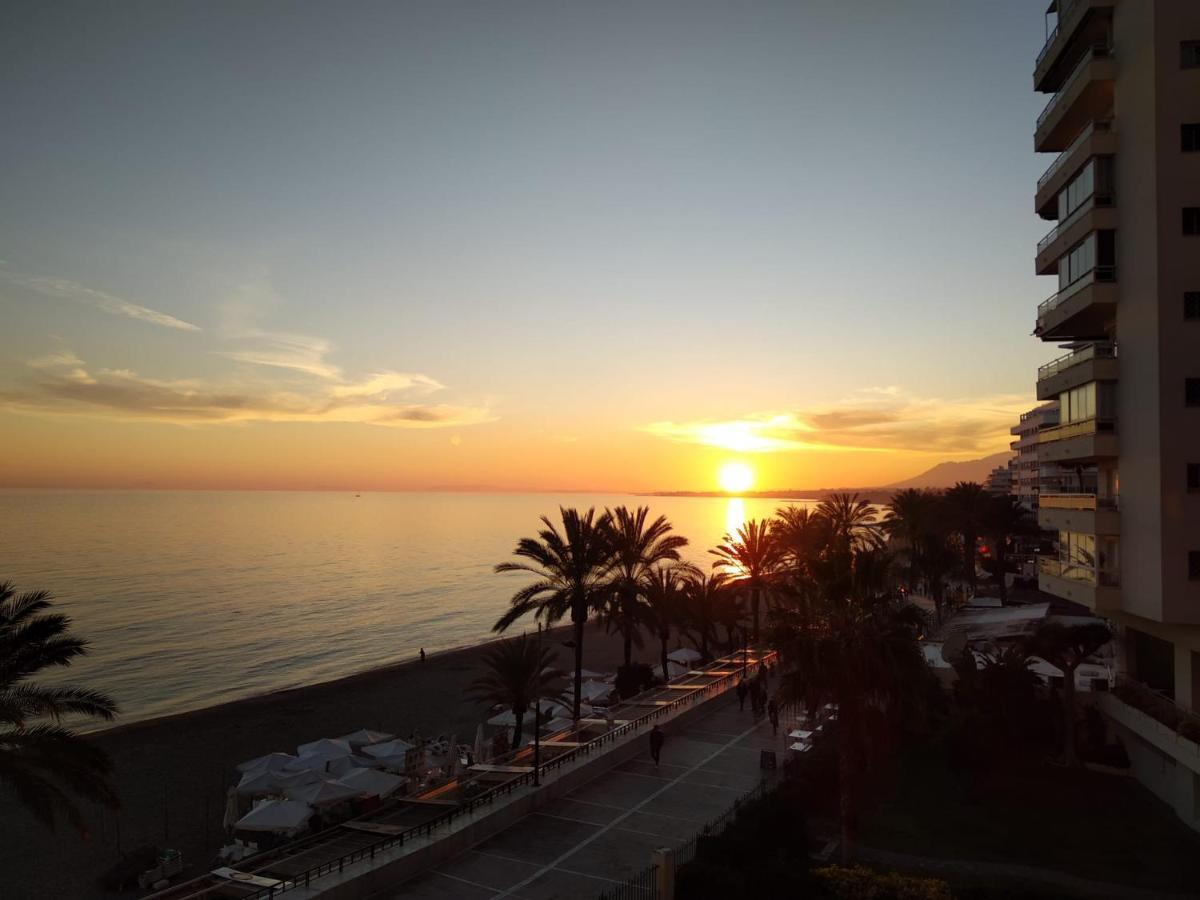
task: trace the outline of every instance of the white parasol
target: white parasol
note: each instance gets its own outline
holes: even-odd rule
[[[666,655],[669,660],[685,665],[689,665],[699,661],[702,657],[698,651],[692,648],[680,648]]]
[[[308,804],[292,800],[268,800],[258,805],[234,824],[235,830],[280,833],[296,832],[303,827],[312,816],[313,811]]]

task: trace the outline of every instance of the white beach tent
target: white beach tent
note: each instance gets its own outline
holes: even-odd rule
[[[412,745],[400,739],[395,739],[362,748],[362,754],[372,760],[371,765],[395,769],[404,769],[406,762],[407,751],[413,749]]]
[[[381,764],[381,760],[371,757],[359,755],[351,755],[327,761],[326,773],[339,777],[358,768],[371,768]]]
[[[583,679],[602,680],[613,677],[612,674],[606,674],[587,669],[582,669],[580,674]]]
[[[669,661],[667,671],[670,678],[675,678],[685,675],[691,670],[690,666],[680,664],[674,661]]]
[[[297,746],[297,755],[301,757],[321,754],[331,758],[350,754],[352,749],[348,741],[344,739],[324,738]]]
[[[355,790],[358,795],[378,796],[385,799],[405,784],[403,777],[382,772],[368,768],[360,768],[347,773],[337,779],[337,783]]]
[[[257,769],[279,770],[285,768],[288,764],[295,761],[296,757],[290,754],[278,752],[273,752],[247,761],[240,764],[236,767],[237,771],[245,773]]]
[[[280,770],[259,769],[245,772],[234,790],[241,796],[260,796],[282,793],[288,788],[306,784],[321,780],[321,776],[317,772],[310,770],[288,771]]]
[[[354,750],[370,745],[386,742],[394,738],[393,734],[363,729],[342,736],[335,740],[347,742]]]
[[[609,697],[615,688],[612,685],[601,682],[588,680],[581,685],[581,697],[589,702],[597,699]]]
[[[670,660],[685,665],[690,665],[696,663],[702,658],[700,653],[696,650],[692,648],[680,648],[668,654],[668,660]]]
[[[302,802],[314,807],[332,806],[358,796],[361,792],[336,780],[329,780],[287,789],[285,794],[289,799]]]
[[[280,833],[293,833],[300,830],[312,816],[313,810],[308,804],[292,800],[269,800],[255,806],[250,812],[235,823],[234,830]]]

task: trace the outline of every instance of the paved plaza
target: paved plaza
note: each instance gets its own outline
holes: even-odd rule
[[[376,896],[383,898],[422,898],[426,900],[593,898],[650,865],[653,849],[681,844],[761,781],[760,751],[772,748],[783,762],[784,736],[775,738],[765,715],[756,720],[748,708],[741,712],[732,692],[710,703],[711,710],[683,727],[681,733],[669,733],[657,769],[650,758],[647,737],[637,755],[457,857],[405,883]]]

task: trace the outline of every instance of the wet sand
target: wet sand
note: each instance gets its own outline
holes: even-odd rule
[[[456,733],[460,742],[471,742],[485,709],[462,696],[466,686],[480,674],[484,644],[430,654],[425,662],[412,660],[339,679],[103,731],[89,737],[111,755],[123,808],[117,813],[97,809],[89,816],[93,834],[86,841],[62,823],[53,834],[6,797],[0,798],[0,864],[4,869],[2,896],[17,898],[77,898],[115,896],[99,889],[97,878],[120,859],[121,852],[149,844],[179,849],[193,877],[210,869],[215,850],[224,843],[221,822],[226,792],[235,779],[237,763],[275,750],[294,752],[296,744],[366,728],[407,735],[414,729],[427,736]],[[589,626],[584,644],[585,668],[612,672],[621,661],[621,640],[597,626]],[[568,627],[549,631],[544,640],[557,643],[559,665],[565,670],[573,666],[573,651],[560,645],[570,637]],[[653,664],[657,653],[649,641],[634,657]]]

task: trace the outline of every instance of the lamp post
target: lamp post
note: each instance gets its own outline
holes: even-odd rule
[[[539,773],[540,763],[540,682],[541,674],[540,670],[535,674],[534,691],[535,719],[533,775],[533,787],[540,787]],[[541,659],[540,655],[542,624],[539,620],[537,627],[536,651],[535,656],[538,665],[540,666]]]

